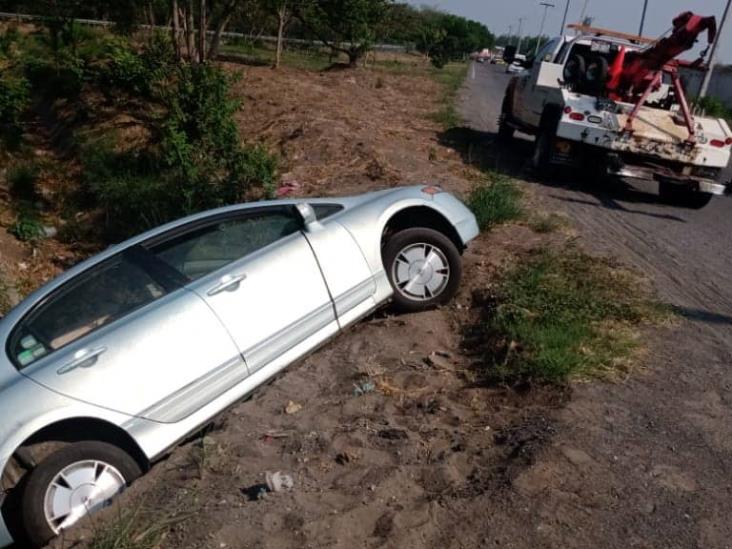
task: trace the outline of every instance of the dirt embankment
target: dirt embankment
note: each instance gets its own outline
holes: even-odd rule
[[[228,412],[203,436],[182,445],[123,496],[122,505],[85,530],[77,530],[55,544],[62,547],[111,529],[131,515],[136,534],[155,524],[164,524],[163,547],[444,547],[511,546],[512,533],[497,533],[485,517],[510,497],[513,484],[556,433],[555,416],[569,397],[567,390],[535,388],[522,393],[480,384],[469,328],[482,314],[472,295],[489,288],[498,273],[524,251],[566,241],[567,233],[539,234],[522,225],[508,225],[480,237],[466,253],[464,283],[458,298],[448,307],[422,314],[399,316],[380,313],[353,327],[321,350],[297,364]],[[296,195],[349,194],[417,181],[438,181],[453,193],[467,193],[476,174],[453,149],[442,145],[441,128],[429,119],[443,95],[439,85],[427,76],[379,70],[316,73],[289,69],[275,72],[267,68],[235,68],[243,73],[237,89],[245,100],[239,117],[244,138],[264,142],[282,156],[283,182],[292,184]],[[293,492],[260,495],[266,472],[282,471],[295,477]]]

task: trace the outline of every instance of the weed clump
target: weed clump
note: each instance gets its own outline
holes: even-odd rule
[[[606,259],[593,257],[572,249],[560,251],[543,251],[535,253],[505,275],[499,289],[486,300],[485,316],[479,328],[487,343],[484,359],[484,373],[489,381],[512,384],[530,381],[560,383],[575,377],[610,374],[626,368],[638,348],[637,327],[646,322],[659,321],[669,315],[669,310],[648,298],[646,289],[633,274],[616,266]]]
[[[474,189],[468,200],[468,205],[476,217],[480,230],[487,230],[497,225],[518,218],[523,214],[520,201],[521,193],[514,183],[504,177],[495,175],[487,182],[481,184]]]

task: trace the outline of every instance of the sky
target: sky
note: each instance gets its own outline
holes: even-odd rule
[[[522,34],[538,35],[544,8],[540,5],[541,1],[552,3],[556,7],[548,9],[544,34],[558,36],[565,7],[565,0],[407,0],[409,4],[434,7],[482,22],[496,35],[509,33],[509,25],[513,25],[513,33],[517,33],[519,17],[525,17]],[[584,8],[586,15],[594,17],[594,26],[634,33],[638,33],[643,7],[643,0],[569,0],[568,22],[578,22]],[[648,0],[648,7],[643,35],[658,37],[672,27],[672,18],[685,11],[691,11],[704,16],[715,15],[720,22],[727,0]],[[717,62],[732,63],[732,13],[726,27],[723,31],[717,55]],[[706,33],[700,41],[706,44]]]

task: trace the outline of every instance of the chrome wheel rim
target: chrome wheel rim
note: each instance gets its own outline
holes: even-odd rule
[[[73,525],[86,516],[94,513],[108,506],[113,498],[122,492],[126,486],[126,481],[120,472],[114,467],[106,463],[95,460],[86,460],[71,464],[56,475],[49,485],[44,500],[44,509],[47,522],[53,531],[57,534]]]
[[[446,288],[450,278],[450,269],[448,260],[442,250],[428,243],[414,243],[405,247],[397,254],[392,266],[392,278],[398,292],[409,299],[416,301],[427,301],[438,297]]]

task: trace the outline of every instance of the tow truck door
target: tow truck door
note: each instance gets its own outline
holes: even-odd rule
[[[519,117],[524,123],[538,128],[544,107],[550,100],[554,91],[558,91],[560,86],[558,81],[561,77],[562,71],[562,65],[553,63],[562,40],[561,38],[555,38],[543,46],[536,56],[528,74],[524,74],[518,83],[517,87],[520,97],[518,108]]]

